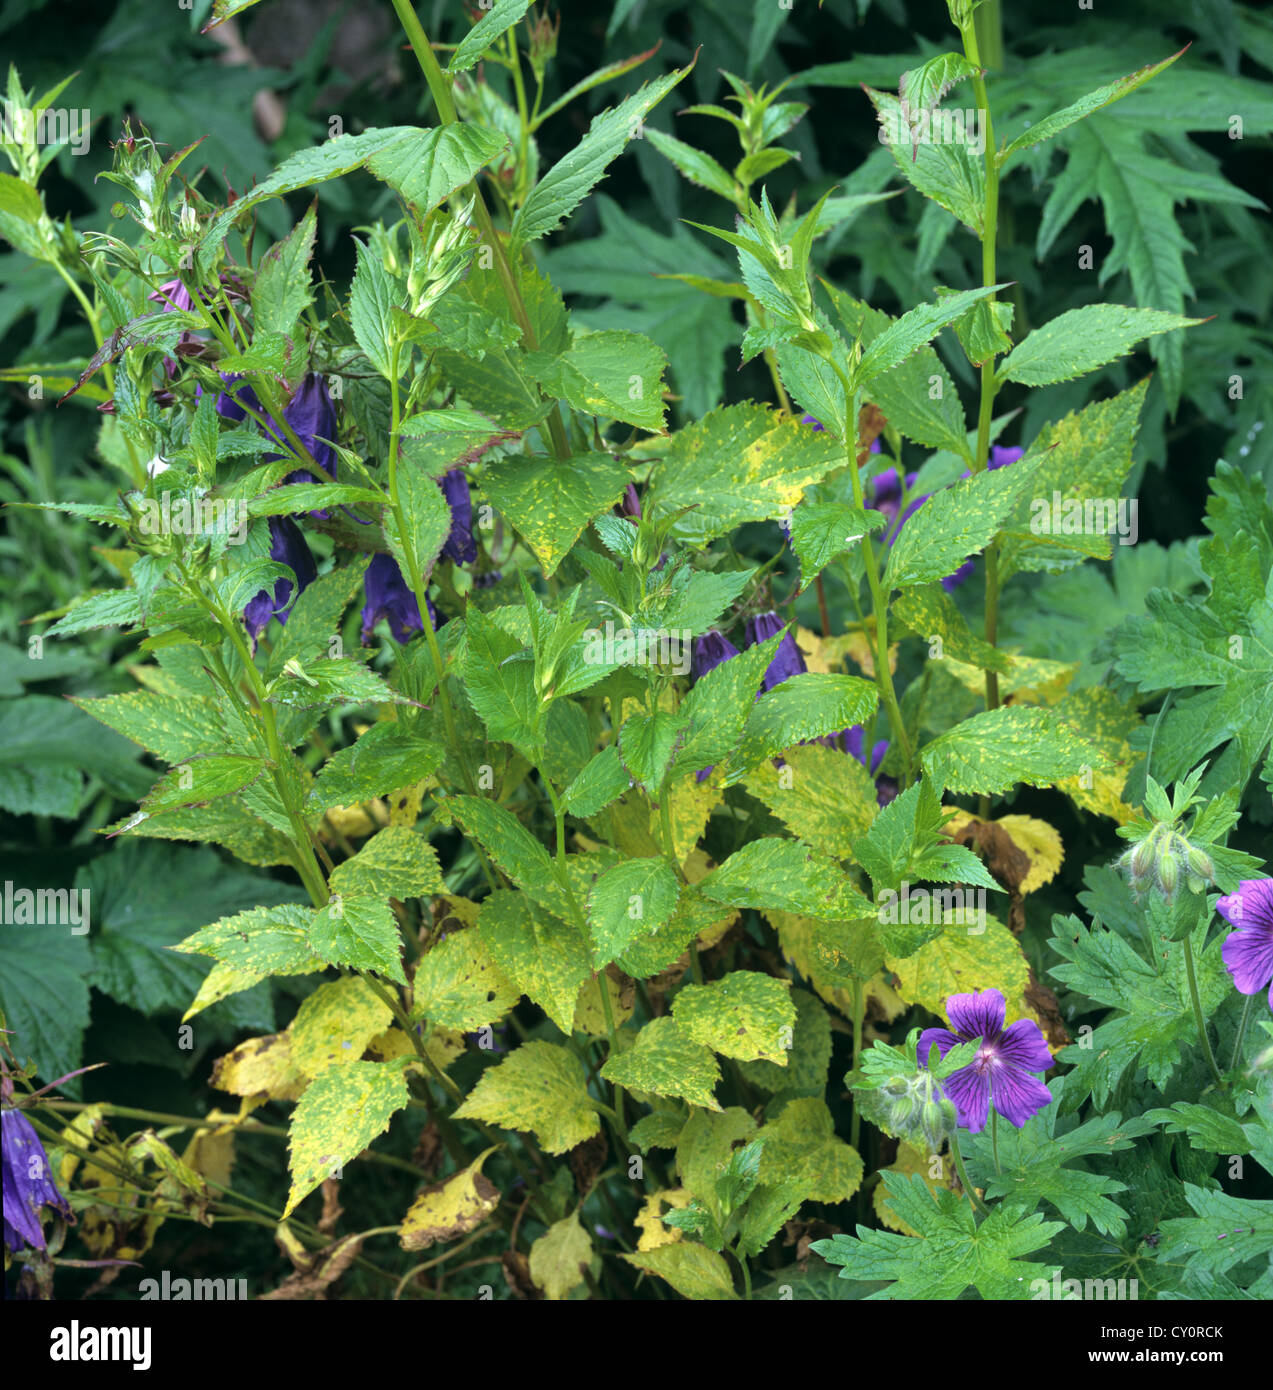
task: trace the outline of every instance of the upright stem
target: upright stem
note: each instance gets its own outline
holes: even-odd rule
[[[409,0],[390,0],[409,41],[433,98],[442,125],[455,124],[458,119],[448,79],[439,64],[426,35]],[[496,232],[478,182],[474,181],[469,187],[474,204],[474,214],[484,241],[491,247],[496,270],[510,308],[521,330],[527,347],[532,351],[538,350],[539,344],[516,279],[501,240]],[[547,419],[554,454],[561,459],[569,457],[570,449],[556,402]]]
[[[1247,995],[1234,1043],[1230,1066],[1231,1071],[1235,1070],[1239,1065],[1242,1059],[1242,1046],[1256,995]]]
[[[855,979],[852,987],[853,1065],[856,1069],[861,1062],[863,1024],[865,1008],[865,994],[862,981]],[[858,1148],[860,1135],[860,1107],[855,1096],[851,1121],[850,1145],[856,1152]]]
[[[876,682],[895,739],[902,752],[904,761],[903,789],[910,783],[914,769],[913,751],[896,696],[889,667],[888,654],[887,603],[881,584],[878,566],[870,536],[865,536],[861,542],[867,580],[871,595],[876,628]],[[848,456],[848,468],[856,509],[865,509],[865,498],[857,458],[856,422],[858,417],[858,397],[835,360],[827,359],[845,391],[846,417],[849,423],[845,445]]]
[[[1206,1022],[1202,1009],[1198,990],[1192,946],[1189,935],[1185,935],[1182,939],[1187,980],[1198,1034],[1209,1067],[1217,1084],[1223,1088],[1224,1083],[1217,1064],[1206,1027]]]
[[[977,1193],[968,1176],[964,1165],[957,1132],[951,1136],[950,1143],[952,1157],[962,1185],[974,1207],[985,1217],[989,1214],[988,1209]]]
[[[978,69],[972,80],[977,104],[983,116],[985,135],[985,195],[982,237],[982,284],[987,287],[997,283],[996,266],[999,189],[998,156],[978,41],[978,26],[974,19],[962,32],[966,58]],[[978,472],[988,467],[990,434],[997,383],[993,356],[981,365],[977,443],[974,466]],[[998,544],[993,540],[986,551],[986,584],[985,615],[986,641],[994,645],[997,637],[998,573]],[[988,710],[998,708],[1000,701],[997,672],[986,670],[985,675],[985,697]],[[987,19],[982,27],[998,35],[998,28]],[[1002,61],[1002,42],[999,36],[997,57],[992,54],[992,61]]]

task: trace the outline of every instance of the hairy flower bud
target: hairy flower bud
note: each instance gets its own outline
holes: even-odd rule
[[[1157,862],[1157,870],[1158,880],[1164,895],[1168,901],[1174,898],[1179,885],[1180,860],[1170,844],[1160,855]]]

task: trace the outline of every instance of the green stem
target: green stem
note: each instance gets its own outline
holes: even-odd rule
[[[1224,1083],[1216,1061],[1207,1030],[1197,985],[1194,959],[1190,937],[1186,934],[1182,940],[1187,980],[1198,1034],[1210,1069],[1217,1084],[1223,1088]]]
[[[267,696],[264,683],[237,622],[216,600],[210,599],[190,580],[183,567],[182,571],[192,592],[215,619],[235,648],[253,692],[255,708],[266,742],[269,757],[274,765],[271,776],[292,828],[292,838],[295,851],[295,868],[315,907],[324,907],[330,896],[322,870],[317,860],[309,830],[300,812],[292,803],[290,786],[283,772],[284,749],[279,738],[274,708]],[[231,678],[219,651],[211,651],[210,657],[230,698],[242,705],[237,688]]]
[[[989,1214],[988,1209],[979,1196],[967,1175],[956,1132],[951,1138],[950,1143],[952,1157],[962,1185],[974,1207],[985,1217]]]
[[[911,782],[914,769],[914,759],[910,741],[895,693],[888,658],[887,603],[881,584],[878,565],[871,538],[866,535],[861,542],[867,580],[871,595],[876,628],[875,680],[895,739],[902,752],[904,764],[903,789]],[[849,423],[845,441],[849,474],[856,508],[865,510],[864,491],[856,456],[856,423],[858,416],[858,398],[840,367],[831,357],[828,362],[839,379],[845,395],[846,417]]]
[[[434,100],[439,118],[443,125],[455,124],[458,119],[448,79],[439,64],[427,37],[409,0],[391,0]],[[491,247],[496,270],[508,303],[529,350],[538,351],[539,344],[518,284],[502,243],[495,229],[478,183],[475,179],[469,187],[474,206],[474,215],[485,243]],[[558,408],[555,402],[547,420],[553,451],[560,460],[569,457],[570,449]]]
[[[975,100],[983,115],[985,135],[985,195],[982,237],[982,287],[996,284],[997,236],[999,189],[998,156],[978,40],[978,26],[975,18],[961,32],[966,56],[978,71],[973,78]],[[987,469],[993,408],[998,386],[993,357],[980,365],[981,390],[974,471]],[[986,590],[985,607],[986,641],[994,645],[997,637],[998,571],[998,544],[993,540],[986,552]],[[985,675],[985,697],[987,710],[998,708],[1000,701],[997,672],[986,670]],[[983,21],[983,29],[999,35],[997,60],[1002,61],[1002,42],[995,15]]]
[[[1001,1176],[1001,1170],[998,1146],[998,1113],[992,1106],[991,1113],[992,1137],[992,1152],[996,1176]]]
[[[856,1069],[861,1062],[863,1025],[865,1008],[865,995],[861,980],[854,979],[852,988],[853,1065]],[[857,1152],[860,1136],[860,1107],[855,1097],[851,1121],[850,1145]]]
[[[1230,1065],[1231,1072],[1239,1066],[1242,1059],[1241,1050],[1256,995],[1247,995],[1235,1040]]]

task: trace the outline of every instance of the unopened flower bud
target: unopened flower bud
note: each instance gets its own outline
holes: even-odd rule
[[[1200,848],[1190,846],[1187,855],[1187,861],[1189,869],[1194,876],[1209,882],[1214,876],[1214,868],[1211,858]],[[1195,892],[1200,890],[1194,888]]]
[[[1169,901],[1174,897],[1178,887],[1179,880],[1180,862],[1173,849],[1169,847],[1159,857],[1157,866],[1158,878],[1164,894]]]

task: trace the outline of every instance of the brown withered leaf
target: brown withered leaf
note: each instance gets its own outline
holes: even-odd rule
[[[586,1197],[604,1167],[609,1151],[609,1142],[605,1131],[601,1130],[591,1138],[577,1145],[568,1152],[568,1159],[580,1198]]]
[[[310,1252],[312,1256],[308,1268],[298,1268],[275,1289],[260,1296],[260,1301],[295,1300],[308,1300],[325,1301],[330,1287],[349,1267],[358,1255],[365,1238],[364,1234],[359,1233],[345,1237],[317,1252]],[[288,1250],[289,1258],[296,1262],[294,1251]]]
[[[322,1212],[316,1227],[322,1234],[331,1235],[343,1213],[339,1200],[339,1181],[333,1178],[324,1179],[321,1186],[322,1200]]]
[[[1025,925],[1024,898],[1020,888],[1030,872],[1031,860],[1003,828],[991,822],[972,821],[947,833],[954,842],[973,849],[985,863],[989,872],[1010,896],[1008,925],[1013,934],[1019,936]]]
[[[1053,1051],[1072,1042],[1063,1020],[1056,995],[1049,987],[1038,980],[1032,968],[1025,992],[1025,1000],[1043,1024],[1043,1030],[1046,1040]]]
[[[506,1282],[515,1299],[526,1301],[543,1299],[543,1294],[535,1285],[530,1274],[528,1257],[520,1251],[510,1250],[505,1252],[500,1261]]]

